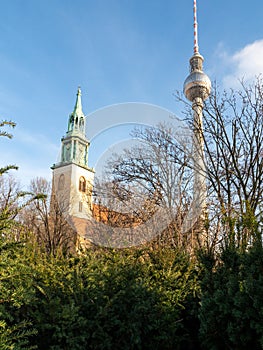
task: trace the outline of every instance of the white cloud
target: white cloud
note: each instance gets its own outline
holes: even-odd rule
[[[263,40],[258,40],[254,42],[245,46],[245,47],[231,55],[224,53],[223,59],[228,66],[227,68],[229,72],[223,79],[223,83],[225,87],[230,88],[234,88],[239,86],[239,80],[243,79],[246,81],[254,80],[258,75],[263,73]]]

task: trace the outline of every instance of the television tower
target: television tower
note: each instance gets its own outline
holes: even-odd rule
[[[197,8],[196,0],[193,1],[194,7],[194,53],[190,60],[190,73],[184,83],[184,93],[187,99],[192,102],[193,118],[193,146],[194,176],[193,215],[198,215],[198,222],[199,230],[203,231],[203,226],[206,210],[206,199],[207,195],[205,171],[204,152],[203,121],[202,123],[204,100],[210,95],[211,89],[211,82],[208,76],[203,71],[203,64],[204,58],[199,54],[198,37]]]

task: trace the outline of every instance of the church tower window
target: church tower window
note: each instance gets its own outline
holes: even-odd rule
[[[73,114],[70,118],[68,129],[68,131],[72,131],[74,126],[74,117]]]
[[[84,176],[80,177],[79,182],[79,191],[84,192],[86,192],[86,181],[84,177],[82,177]]]
[[[80,132],[84,133],[84,120],[81,116],[79,124],[79,128]]]

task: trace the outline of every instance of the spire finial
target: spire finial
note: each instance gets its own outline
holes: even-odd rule
[[[81,90],[80,86],[78,86],[77,95],[76,103],[75,105],[74,112],[77,112],[78,110],[82,112],[82,108],[81,97]]]
[[[194,54],[195,54],[199,53],[198,38],[198,31],[197,14],[197,9],[196,0],[194,0],[194,10],[193,8],[194,14]]]

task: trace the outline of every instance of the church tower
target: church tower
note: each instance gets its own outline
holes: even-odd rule
[[[190,73],[184,83],[184,93],[187,99],[192,102],[193,118],[193,142],[194,180],[194,191],[193,202],[195,207],[194,210],[196,213],[200,213],[197,223],[201,233],[203,230],[203,225],[206,214],[206,201],[207,195],[204,150],[203,119],[203,112],[204,100],[209,97],[211,90],[211,83],[209,78],[203,71],[203,64],[204,58],[199,54],[198,38],[197,21],[196,0],[194,0],[194,53],[190,60]]]
[[[52,188],[52,192],[56,199],[63,214],[67,216],[85,219],[89,219],[91,216],[91,196],[94,177],[94,170],[88,167],[88,154],[90,143],[85,134],[86,122],[86,118],[82,110],[81,95],[81,89],[78,88],[75,106],[73,111],[69,116],[68,125],[66,135],[61,138],[61,152],[59,162],[50,167],[53,171]]]

